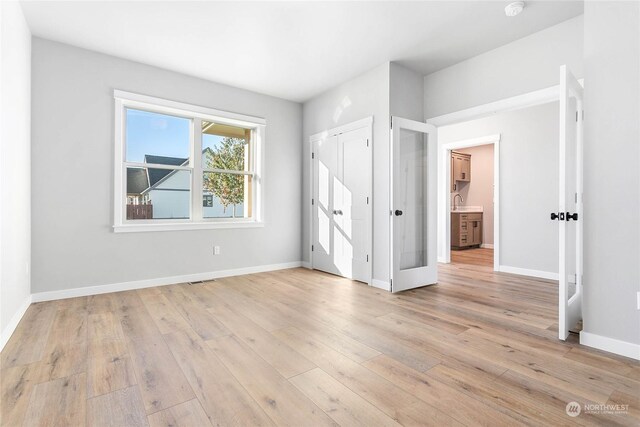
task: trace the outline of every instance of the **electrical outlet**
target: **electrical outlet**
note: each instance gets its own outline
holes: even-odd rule
[[[220,253],[220,246],[214,246],[213,250],[213,254],[215,255],[219,255]]]

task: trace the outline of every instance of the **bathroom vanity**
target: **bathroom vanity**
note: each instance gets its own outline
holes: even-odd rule
[[[451,249],[458,250],[482,246],[483,226],[483,213],[482,208],[466,207],[462,207],[451,211]]]

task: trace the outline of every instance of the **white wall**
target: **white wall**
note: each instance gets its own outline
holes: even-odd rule
[[[579,16],[462,62],[424,77],[424,85],[425,119],[518,95],[558,84],[560,65],[567,64],[577,78],[582,78],[583,36],[583,17]]]
[[[301,104],[262,95],[42,39],[33,38],[32,154],[33,212],[33,266],[32,289],[34,293],[40,292],[248,267],[301,261],[300,246],[301,161]],[[112,233],[113,157],[113,88],[265,118],[267,122],[265,154],[265,224],[264,228],[133,233]],[[212,256],[214,244],[221,247],[221,255]]]
[[[31,188],[30,171],[30,121],[31,81],[30,77],[31,51],[31,35],[18,2],[0,2],[0,63],[0,212],[0,330],[2,334],[0,338],[0,349],[4,346],[30,299],[31,215],[30,192]]]
[[[392,62],[390,65],[390,115],[418,121],[423,121],[424,117],[424,76],[412,70]]]
[[[501,133],[500,151],[500,265],[558,274],[558,224],[549,219],[549,213],[557,210],[558,196],[558,102],[547,104],[495,115],[480,119],[438,128],[439,144],[443,144]],[[439,236],[439,256],[444,257],[444,236]],[[439,217],[439,231],[445,218]],[[472,168],[472,181],[476,178]],[[441,182],[438,187],[444,188]]]
[[[309,136],[370,116],[374,116],[373,131],[373,230],[373,279],[388,282],[389,276],[389,133],[390,126],[389,111],[389,63],[385,63],[368,72],[322,94],[304,103],[303,108],[303,117],[302,164],[304,168],[302,186],[304,193],[302,204],[303,233],[302,244],[303,260],[308,262],[310,258],[310,215],[311,209],[310,174],[310,153]]]
[[[640,289],[640,27],[640,4],[636,2],[585,2],[585,156],[584,225],[585,229],[584,292],[584,331],[598,336],[615,339],[630,343],[640,344],[640,312],[636,306],[636,294]],[[640,349],[635,346],[636,357],[640,358]]]
[[[456,149],[455,151],[471,155],[471,181],[467,183],[460,182],[457,192],[451,194],[459,193],[464,199],[463,206],[483,206],[483,244],[493,245],[494,239],[494,212],[493,199],[494,191],[493,187],[494,183],[494,144],[490,144],[462,149]]]

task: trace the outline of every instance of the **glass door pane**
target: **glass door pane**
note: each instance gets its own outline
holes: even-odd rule
[[[399,270],[404,270],[428,266],[427,241],[428,236],[426,221],[427,217],[425,207],[426,195],[425,191],[427,187],[426,160],[427,152],[425,144],[426,135],[422,132],[400,128],[399,163],[399,182],[396,182],[395,201],[395,206],[402,211],[402,215],[396,215],[395,230],[399,233],[401,249]]]
[[[398,117],[392,117],[392,200],[391,219],[392,265],[392,291],[396,292],[437,283],[437,259],[436,255],[437,235],[436,219],[437,211],[437,162],[437,130],[433,125]]]

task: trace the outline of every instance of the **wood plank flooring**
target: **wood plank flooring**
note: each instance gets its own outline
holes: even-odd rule
[[[183,284],[33,304],[0,356],[0,425],[5,426],[57,425],[62,426],[245,426],[278,425],[307,426],[336,425],[350,426],[603,425],[637,426],[640,422],[640,363],[580,346],[574,335],[567,343],[556,340],[557,283],[492,272],[492,250],[481,250],[452,252],[453,264],[440,266],[440,284],[395,295],[362,284],[319,272],[295,269],[220,279],[195,285]],[[565,413],[566,404],[570,402],[629,405],[625,414],[583,413],[574,418]]]

